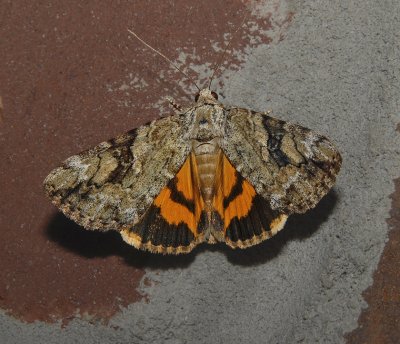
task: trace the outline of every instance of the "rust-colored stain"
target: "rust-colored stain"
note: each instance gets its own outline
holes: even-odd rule
[[[0,51],[3,63],[0,72],[0,92],[5,110],[0,135],[0,191],[0,307],[12,315],[29,322],[37,320],[66,322],[76,316],[98,319],[107,319],[116,313],[120,307],[147,298],[138,291],[139,284],[149,285],[144,268],[168,268],[190,264],[193,254],[183,260],[178,257],[161,257],[137,251],[123,242],[117,233],[102,233],[85,231],[56,211],[46,198],[42,189],[42,182],[48,172],[69,156],[158,116],[157,101],[166,94],[187,100],[177,82],[183,77],[127,33],[127,28],[131,29],[174,61],[183,51],[188,57],[184,63],[198,65],[214,65],[220,56],[211,49],[213,44],[223,47],[226,42],[224,34],[233,32],[244,16],[259,4],[255,1],[141,1],[50,1],[45,4],[24,0],[4,2],[0,9]],[[274,26],[287,26],[293,13],[285,13],[274,0],[270,12],[261,17],[255,9],[247,18],[252,27],[245,25],[237,34],[231,45],[231,50],[241,52],[245,47],[273,41],[271,37],[256,32],[272,30]],[[241,61],[228,54],[225,64],[231,68],[239,68]],[[258,36],[258,40],[250,44],[249,36]]]
[[[352,332],[346,335],[347,344],[398,344],[400,341],[400,237],[400,177],[394,181],[395,187],[395,192],[391,195],[392,203],[392,207],[390,213],[390,217],[387,221],[390,227],[389,238],[382,255],[377,269],[374,274],[374,283],[363,294],[364,298],[370,306],[362,312],[358,321],[359,327]],[[396,130],[400,131],[399,125]]]
[[[3,107],[3,103],[1,95],[0,98],[0,126],[3,120],[3,109],[4,111]]]

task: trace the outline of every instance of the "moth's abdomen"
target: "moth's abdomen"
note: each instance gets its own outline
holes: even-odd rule
[[[205,203],[207,212],[211,212],[212,208],[212,203],[215,191],[215,181],[216,173],[220,151],[219,147],[216,140],[212,140],[207,142],[199,142],[195,141],[193,147],[196,159],[197,166],[200,182],[200,187],[202,196]]]
[[[196,156],[197,166],[198,164],[198,170],[200,181],[201,193],[205,202],[207,206],[207,210],[212,210],[210,208],[214,194],[215,184],[215,177],[218,159],[218,153],[216,154],[204,154]]]

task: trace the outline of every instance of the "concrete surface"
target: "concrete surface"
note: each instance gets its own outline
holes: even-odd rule
[[[361,293],[374,282],[372,278],[388,237],[388,219],[392,205],[393,179],[399,177],[400,137],[395,127],[400,123],[399,102],[399,58],[400,6],[397,1],[245,1],[222,2],[217,6],[181,1],[170,2],[101,2],[50,2],[41,6],[22,1],[6,2],[2,9],[0,52],[6,62],[0,74],[0,94],[4,108],[0,118],[0,133],[2,168],[0,172],[1,207],[0,304],[4,311],[0,316],[1,343],[342,343],[357,343],[356,336],[346,335],[355,329],[361,310],[367,306]],[[273,108],[275,116],[299,123],[329,136],[341,150],[344,162],[336,187],[315,209],[302,216],[293,216],[284,230],[265,243],[244,251],[234,251],[222,246],[201,246],[188,256],[164,257],[138,252],[122,243],[118,235],[86,232],[56,213],[42,193],[40,183],[50,170],[66,157],[159,115],[161,96],[171,95],[183,102],[184,96],[178,85],[184,85],[190,96],[193,89],[179,75],[131,39],[124,31],[129,27],[184,66],[192,65],[203,81],[216,59],[215,55],[245,12],[250,12],[249,24],[239,32],[218,83],[223,102],[260,110]],[[391,335],[377,337],[373,343],[395,343],[400,334],[394,326]],[[392,303],[399,302],[398,286],[394,285]],[[382,315],[380,321],[391,321]]]

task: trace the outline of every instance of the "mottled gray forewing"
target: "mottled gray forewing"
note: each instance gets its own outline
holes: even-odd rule
[[[190,142],[184,138],[183,127],[179,114],[154,121],[147,125],[142,126],[116,138],[102,143],[93,148],[67,159],[62,166],[57,168],[50,173],[44,182],[45,189],[54,204],[62,210],[64,214],[86,228],[106,230],[111,229],[120,229],[127,225],[136,224],[161,190],[176,174],[190,151]]]
[[[227,132],[222,144],[222,148],[227,156],[240,173],[252,183],[258,194],[270,202],[271,208],[287,214],[296,213],[302,213],[315,206],[334,184],[336,176],[341,166],[341,156],[335,147],[327,138],[308,129],[294,124],[276,119],[265,114],[238,108],[227,109]]]

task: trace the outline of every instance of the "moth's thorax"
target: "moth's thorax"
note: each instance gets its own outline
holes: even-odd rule
[[[189,131],[189,135],[190,139],[199,141],[204,142],[210,141],[215,138],[220,138],[224,137],[225,133],[225,127],[226,117],[222,106],[215,104],[204,104],[194,108],[192,113],[190,114],[191,118],[191,123]]]

